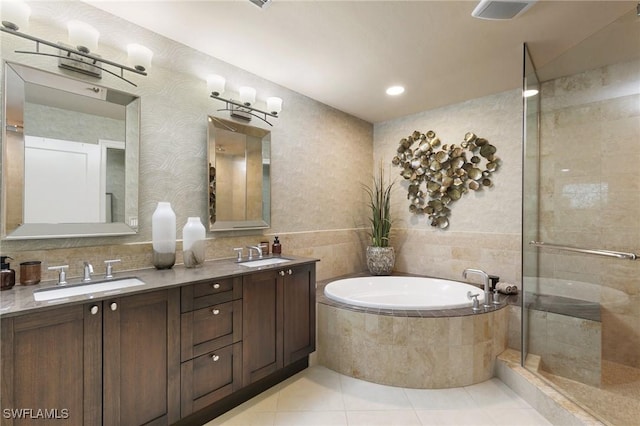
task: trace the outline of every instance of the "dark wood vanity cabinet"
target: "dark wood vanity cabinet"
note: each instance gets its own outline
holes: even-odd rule
[[[182,287],[181,340],[181,416],[185,417],[224,398],[240,388],[241,384],[242,352],[242,277],[208,281]]]
[[[3,410],[1,419],[2,425],[29,424],[35,422],[30,417],[37,416],[38,412],[29,410],[47,409],[52,411],[43,414],[58,416],[64,420],[65,425],[101,425],[102,369],[101,364],[102,342],[102,315],[91,314],[89,305],[78,305],[8,318],[3,318],[0,322],[1,331],[0,352],[2,365],[0,397],[0,405]]]
[[[285,366],[306,357],[315,350],[316,334],[316,287],[315,264],[308,264],[297,267],[284,269],[285,275],[281,276],[283,280],[284,338],[283,344],[284,348],[284,362]]]
[[[88,304],[77,305],[1,319],[2,339],[1,348],[2,364],[1,405],[3,409],[2,424],[28,424],[48,418],[63,419],[65,425],[171,424],[179,419],[179,349],[176,344],[179,331],[179,292],[175,289],[141,294]],[[18,410],[7,416],[6,409]],[[15,419],[21,413],[23,420]]]
[[[315,263],[245,275],[243,281],[243,385],[249,385],[306,356],[315,350]]]
[[[0,382],[1,425],[31,424],[44,418],[32,419],[37,415],[53,416],[66,425],[88,425],[201,424],[306,367],[308,354],[315,350],[315,262],[290,267],[269,269],[221,279],[206,280],[178,287],[2,318],[0,348],[2,376]]]
[[[179,319],[179,289],[172,289],[125,297],[102,303],[103,319],[103,425],[122,425],[171,424],[180,418],[179,404],[180,381],[178,344],[180,330]]]

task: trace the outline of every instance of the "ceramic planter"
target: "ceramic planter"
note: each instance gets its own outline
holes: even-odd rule
[[[395,253],[393,247],[380,247],[368,246],[366,252],[367,256],[367,265],[369,270],[372,275],[390,275],[393,269],[395,261]]]

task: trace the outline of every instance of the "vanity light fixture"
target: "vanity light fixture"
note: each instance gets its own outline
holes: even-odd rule
[[[266,101],[267,111],[260,110],[252,106],[256,100],[256,89],[246,86],[239,87],[239,101],[235,101],[231,99],[224,98],[220,96],[225,90],[226,80],[221,76],[212,74],[207,77],[207,88],[210,93],[210,97],[225,102],[225,107],[217,111],[230,111],[232,117],[250,121],[252,117],[256,117],[262,120],[266,123],[272,126],[267,117],[277,118],[282,109],[282,99],[278,97],[269,97]]]
[[[16,53],[30,54],[59,58],[59,67],[100,78],[103,71],[123,80],[132,85],[138,86],[124,76],[126,71],[146,76],[146,70],[151,66],[152,51],[142,46],[138,45],[132,49],[128,49],[130,67],[103,58],[92,51],[97,50],[99,33],[96,29],[85,23],[78,21],[69,21],[68,28],[70,45],[52,42],[21,32],[19,28],[26,28],[31,10],[27,4],[20,0],[3,0],[2,12],[2,24],[0,31],[35,42],[35,51],[15,50]],[[41,51],[41,45],[47,46],[56,50],[51,53]]]

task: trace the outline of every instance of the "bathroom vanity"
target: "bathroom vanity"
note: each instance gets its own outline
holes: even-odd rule
[[[24,287],[3,293],[0,322],[1,332],[2,381],[1,386],[2,425],[21,424],[16,415],[6,415],[6,409],[18,410],[26,420],[52,418],[65,419],[65,423],[82,425],[203,423],[308,366],[308,354],[315,350],[315,259],[293,258],[288,262],[255,268],[247,267],[229,260],[206,262],[205,267],[191,270],[179,267],[165,271],[148,270],[132,271],[146,284],[110,294],[75,296],[53,304],[33,301],[33,289],[41,286]]]

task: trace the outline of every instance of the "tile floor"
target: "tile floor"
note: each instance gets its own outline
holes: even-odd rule
[[[498,425],[516,426],[537,425],[551,425],[547,420],[497,378],[472,386],[448,389],[413,389],[393,387],[371,383],[345,376],[321,366],[314,366],[303,371],[210,422],[205,426],[232,425],[278,426],[283,425],[353,426],[396,425],[400,426],[423,425]]]

